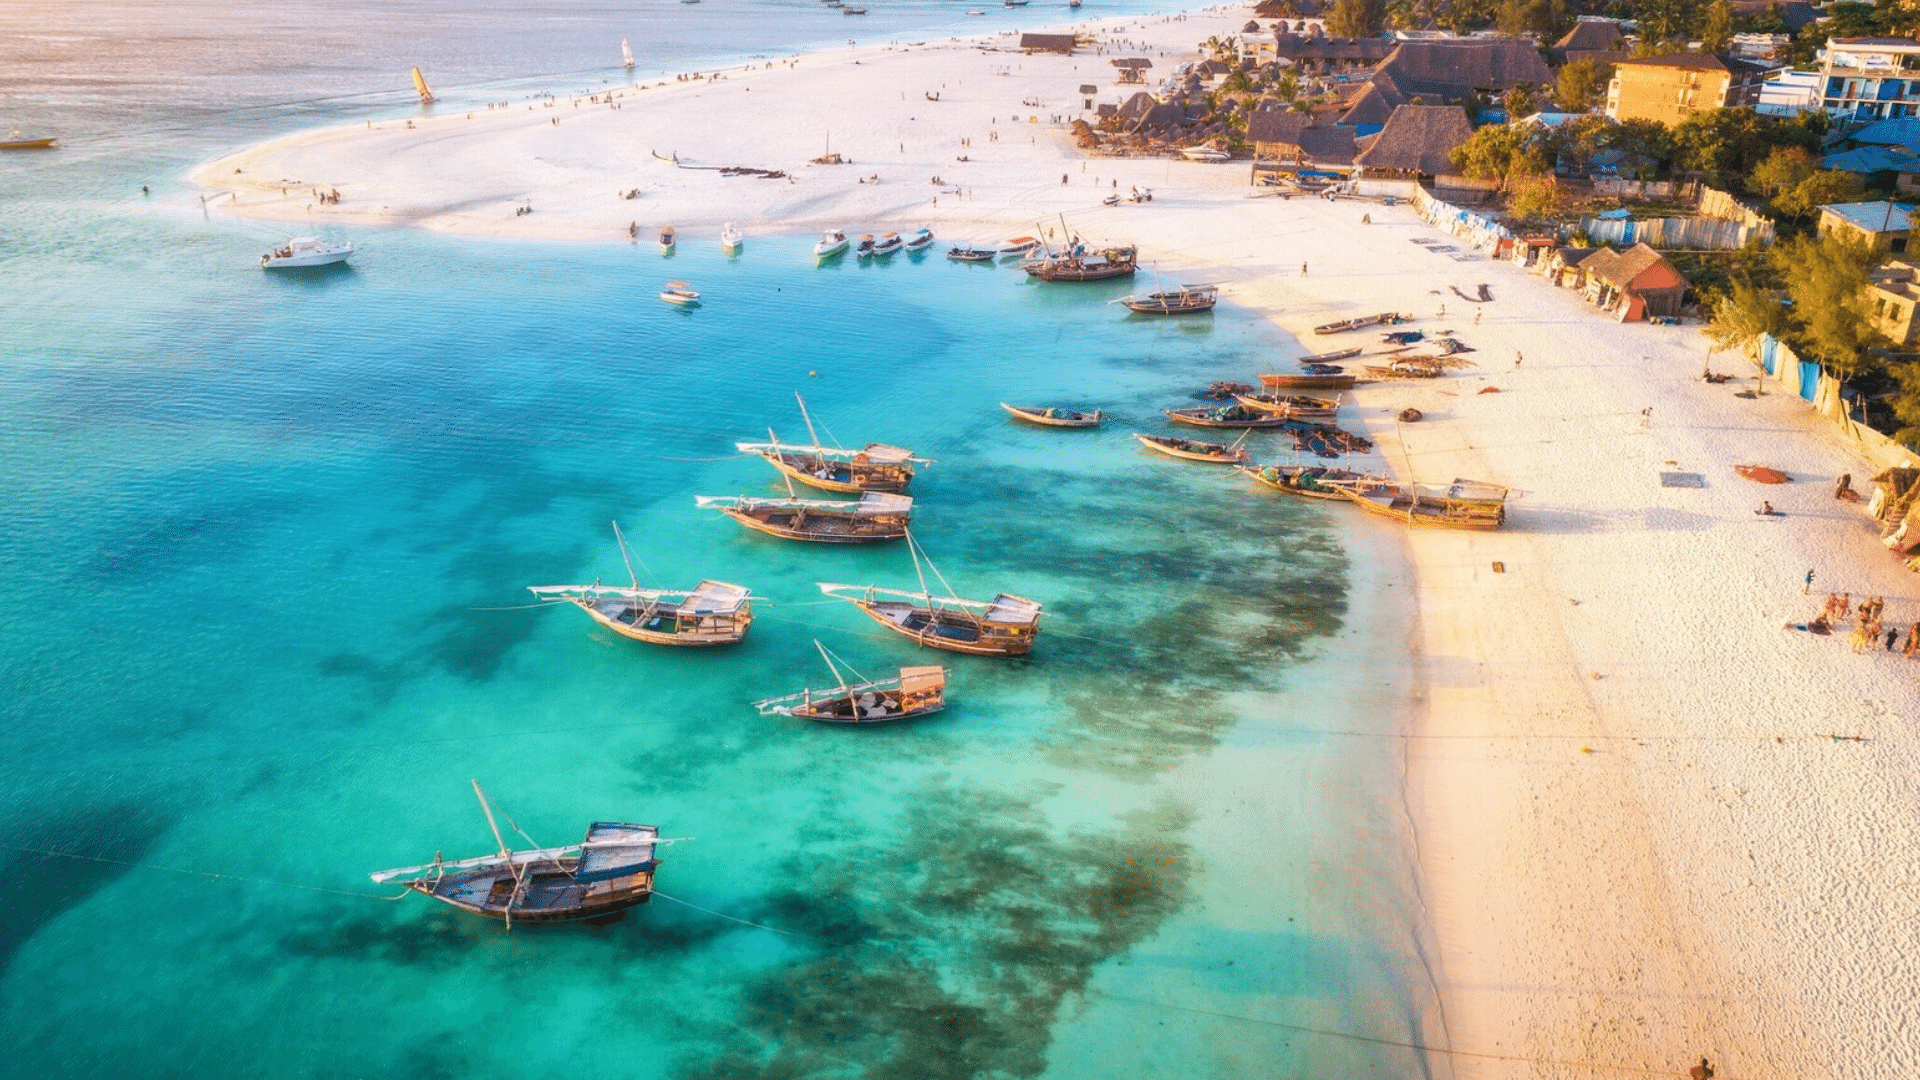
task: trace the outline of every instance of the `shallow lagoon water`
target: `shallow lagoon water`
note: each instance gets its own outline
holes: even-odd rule
[[[1126,286],[1038,286],[1013,270],[924,257],[810,266],[807,237],[754,237],[736,260],[694,235],[668,260],[648,245],[555,245],[367,232],[349,269],[273,276],[254,267],[274,227],[203,216],[176,176],[214,149],[315,122],[306,82],[283,105],[206,118],[130,93],[121,152],[0,160],[0,269],[13,293],[0,372],[7,527],[0,531],[0,663],[10,690],[0,710],[0,862],[0,1050],[22,1075],[515,1075],[564,1067],[635,1076],[1229,1076],[1418,1070],[1407,1051],[1302,1029],[1417,1041],[1424,1009],[1403,982],[1412,948],[1384,746],[1393,676],[1366,668],[1365,621],[1393,615],[1366,566],[1386,555],[1329,509],[1266,497],[1227,472],[1147,455],[1129,436],[1210,379],[1249,375],[1294,344],[1230,307],[1189,321],[1134,318],[1104,304]],[[768,466],[733,451],[734,440],[802,435],[795,390],[836,440],[896,442],[938,460],[915,481],[917,536],[961,595],[1031,595],[1050,611],[1031,660],[950,657],[952,706],[932,720],[858,732],[756,716],[746,702],[825,681],[814,638],[871,675],[927,657],[814,588],[816,580],[913,584],[904,548],[791,545],[742,531],[692,496],[781,491]],[[656,822],[671,836],[656,902],[611,925],[514,932],[421,899],[384,903],[368,870],[491,849],[472,776],[540,843],[572,842],[595,817]],[[740,581],[767,599],[745,646],[708,652],[655,649],[615,638],[570,609],[531,609],[524,585],[626,577],[608,522],[628,533],[644,584]],[[1104,406],[1114,419],[1096,432],[1038,430],[1009,422],[1000,402]],[[664,279],[688,278],[708,299],[689,311],[656,300]]]

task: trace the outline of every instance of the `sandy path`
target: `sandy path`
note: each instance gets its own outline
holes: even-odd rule
[[[1454,261],[1407,241],[1436,234],[1403,208],[1250,197],[1243,165],[1085,158],[1048,117],[1075,111],[1081,81],[1113,91],[1106,56],[1028,57],[945,44],[818,56],[713,82],[668,83],[602,103],[439,111],[421,122],[300,135],[207,166],[201,182],[239,191],[239,213],[290,221],[403,224],[460,232],[626,242],[627,226],[678,225],[687,243],[731,220],[762,231],[933,227],[943,238],[1004,236],[1066,221],[1089,236],[1135,241],[1169,273],[1225,283],[1224,294],[1311,342],[1310,325],[1344,314],[1398,308],[1477,346],[1478,371],[1429,383],[1363,387],[1347,413],[1370,426],[1394,470],[1433,482],[1465,475],[1519,490],[1506,531],[1406,536],[1420,613],[1406,785],[1452,1058],[1459,1077],[1675,1076],[1704,1054],[1724,1079],[1920,1076],[1920,812],[1919,663],[1780,628],[1812,614],[1827,588],[1886,595],[1890,624],[1920,620],[1920,592],[1880,549],[1864,514],[1829,498],[1830,477],[1868,472],[1797,400],[1700,382],[1705,346],[1695,329],[1621,326],[1511,265]],[[1122,29],[1179,53],[1246,20],[1240,10]],[[699,163],[784,169],[793,182],[732,178],[657,163],[654,149]],[[1732,474],[1743,461],[1776,465],[1802,482],[1764,489]],[[1099,207],[1115,184],[1154,188],[1152,204]],[[853,166],[809,166],[827,132]],[[1661,470],[1702,473],[1705,489],[1662,488]],[[1489,282],[1496,300],[1473,306],[1448,290]],[[341,190],[340,206],[307,208],[305,188]],[[1392,414],[1409,404],[1429,419],[1401,427]],[[1787,516],[1769,521],[1750,512],[1765,497]],[[1250,376],[1252,371],[1196,371],[1196,380]],[[1800,579],[1811,566],[1819,592],[1803,598]]]

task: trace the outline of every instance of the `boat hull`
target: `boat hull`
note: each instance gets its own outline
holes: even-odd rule
[[[1390,490],[1343,492],[1343,496],[1370,513],[1408,526],[1463,531],[1493,531],[1503,527],[1505,515],[1504,508],[1468,513],[1452,511],[1440,504],[1418,504],[1403,494]]]
[[[263,256],[261,266],[265,269],[297,269],[333,265],[346,262],[352,254],[352,249],[342,251],[307,253],[284,257]]]
[[[806,542],[846,544],[898,540],[906,538],[908,522],[905,518],[867,516],[820,511],[805,512],[783,507],[741,508],[724,506],[721,511],[747,528],[784,539]]]
[[[1250,459],[1245,451],[1216,444],[1196,442],[1192,440],[1173,440],[1136,433],[1134,437],[1150,450],[1175,458],[1213,464],[1245,464]],[[1190,449],[1203,446],[1207,449]]]
[[[1310,466],[1256,468],[1252,466],[1241,466],[1240,470],[1261,485],[1291,496],[1324,501],[1347,501],[1342,488],[1365,490],[1383,483],[1380,479],[1350,470]]]
[[[1212,299],[1201,301],[1181,301],[1159,300],[1149,297],[1144,298],[1128,298],[1123,305],[1135,313],[1154,315],[1175,315],[1200,313],[1210,311],[1216,306],[1216,301]]]
[[[1036,409],[1017,407],[1001,402],[1001,407],[1016,419],[1037,425],[1064,428],[1094,428],[1099,426],[1103,415],[1097,410],[1091,413],[1068,412],[1064,415],[1052,415],[1063,411],[1052,408]]]
[[[1234,393],[1232,398],[1245,409],[1286,418],[1328,418],[1338,415],[1338,404],[1321,402],[1308,404],[1315,399],[1274,401],[1265,399],[1273,396],[1242,393]]]
[[[56,138],[44,138],[42,139],[31,139],[9,140],[0,141],[0,150],[27,150],[48,149],[55,148]]]
[[[1323,375],[1302,373],[1296,374],[1277,373],[1260,375],[1259,380],[1267,387],[1279,389],[1305,389],[1338,390],[1350,389],[1358,383],[1356,377],[1348,374],[1331,374]]]
[[[890,466],[882,469],[860,468],[855,463],[791,454],[782,454],[770,451],[760,455],[782,473],[801,483],[825,491],[856,494],[867,492],[900,493],[907,489],[912,479],[912,472]]]
[[[709,647],[739,644],[745,637],[752,620],[751,612],[743,612],[741,617],[723,620],[705,619],[690,628],[681,628],[671,614],[659,613],[644,619],[646,611],[631,604],[611,603],[602,607],[577,599],[573,601],[597,623],[622,636],[645,643],[679,647]]]
[[[1134,276],[1135,266],[1128,264],[1111,266],[1093,267],[1027,267],[1028,275],[1038,280],[1053,282],[1078,283],[1118,279]]]
[[[890,711],[881,716],[859,716],[844,699],[836,699],[834,705],[824,701],[807,706],[795,707],[786,714],[813,722],[855,727],[884,725],[934,714],[944,709],[944,701],[910,710]],[[887,698],[891,701],[897,700],[897,694],[887,694]]]
[[[1283,427],[1291,421],[1286,415],[1257,414],[1242,408],[1225,410],[1211,409],[1183,410],[1163,410],[1171,421],[1200,427],[1240,429]]]
[[[515,923],[562,923],[604,918],[648,902],[652,894],[653,870],[587,886],[574,882],[569,873],[526,874],[529,885],[510,909],[507,905],[514,883],[511,875],[493,868],[407,882],[408,888],[472,914]],[[559,860],[561,867],[569,870],[579,860],[568,858]]]
[[[998,626],[965,612],[923,607],[904,602],[855,600],[855,604],[877,623],[925,647],[977,656],[1008,657],[1025,655],[1031,652],[1037,631],[1020,632],[1020,628]]]

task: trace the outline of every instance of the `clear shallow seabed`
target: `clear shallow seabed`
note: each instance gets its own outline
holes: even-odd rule
[[[911,258],[811,268],[805,238],[752,238],[740,259],[693,235],[666,261],[649,245],[555,245],[367,231],[350,269],[269,276],[254,258],[283,235],[274,225],[203,216],[182,177],[195,162],[259,137],[396,110],[392,98],[325,100],[329,88],[379,85],[409,51],[402,14],[467,28],[473,83],[562,71],[560,42],[638,36],[615,12],[561,5],[565,34],[542,38],[547,17],[460,4],[322,7],[310,70],[274,67],[306,29],[272,7],[179,11],[165,42],[133,38],[172,5],[77,5],[54,13],[0,4],[0,37],[53,57],[37,79],[0,77],[10,123],[30,107],[74,147],[0,159],[1,320],[0,608],[0,1059],[18,1076],[520,1076],[578,1069],[622,1077],[1416,1075],[1411,1051],[1301,1029],[1429,1040],[1402,844],[1393,740],[1405,698],[1376,650],[1404,615],[1369,567],[1396,556],[1372,530],[1327,508],[1268,497],[1226,472],[1147,456],[1127,434],[1210,379],[1249,375],[1294,344],[1229,307],[1201,320],[1142,320],[1103,304],[1126,287],[1040,286],[1014,271]],[[812,588],[815,580],[912,584],[903,548],[795,546],[744,532],[692,496],[779,491],[766,465],[733,454],[734,439],[802,435],[793,390],[842,442],[895,441],[939,460],[916,481],[916,533],[963,596],[1016,591],[1049,607],[1034,658],[1010,663],[938,654],[954,670],[949,711],[924,723],[853,732],[755,716],[745,702],[824,681],[815,636],[870,674],[928,658]],[[419,898],[384,904],[366,871],[492,847],[466,778],[476,776],[538,841],[571,843],[594,817],[648,821],[693,840],[667,850],[659,882],[665,898],[612,925],[514,932]],[[769,599],[744,647],[690,653],[617,640],[571,609],[529,610],[523,585],[625,577],[607,521],[619,518],[652,585],[737,580]],[[688,59],[809,40],[817,5],[739,9],[711,0],[695,9],[743,28],[674,43]],[[1097,433],[1013,426],[997,401],[1105,406],[1115,421]],[[708,303],[685,312],[654,297],[665,278],[691,279]],[[104,11],[122,20],[120,38],[78,28]],[[504,53],[518,18],[537,47]],[[954,14],[922,4],[901,25]]]

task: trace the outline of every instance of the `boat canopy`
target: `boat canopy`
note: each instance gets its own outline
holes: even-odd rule
[[[528,590],[541,600],[589,600],[610,596],[622,597],[629,600],[659,602],[675,598],[682,598],[669,606],[687,614],[731,614],[745,607],[753,598],[747,587],[709,580],[703,581],[694,590],[656,589],[599,585],[565,585],[531,586]]]
[[[1003,623],[1032,623],[1037,622],[1043,607],[1037,602],[1010,594],[1001,593],[997,595],[988,608],[985,617],[989,621]]]
[[[864,516],[876,516],[886,514],[910,513],[914,500],[909,496],[893,493],[865,492],[858,504],[858,513]]]
[[[1504,503],[1509,493],[1509,488],[1489,483],[1455,478],[1451,485],[1412,485],[1416,497],[1423,499],[1442,499],[1455,502],[1471,502]]]
[[[622,823],[594,822],[589,827],[578,864],[573,876],[577,882],[588,883],[610,880],[653,868],[655,844],[658,838],[658,830],[656,826]]]
[[[748,588],[718,581],[703,580],[680,607],[687,612],[701,614],[731,614],[743,608],[753,598]]]
[[[947,669],[936,665],[907,667],[900,668],[900,683],[903,693],[910,694],[943,688],[946,680]]]

